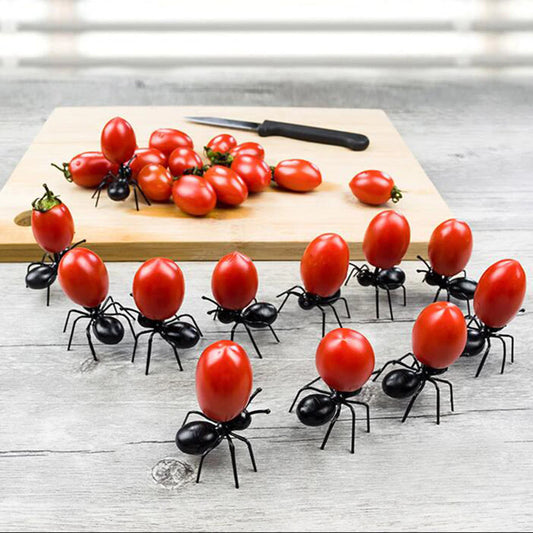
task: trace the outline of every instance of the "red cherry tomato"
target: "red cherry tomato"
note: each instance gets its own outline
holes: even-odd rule
[[[280,186],[291,191],[302,192],[307,192],[313,190],[321,184],[322,180],[321,172],[316,165],[308,161],[299,159],[291,159],[279,162],[275,168],[273,173],[274,181]]]
[[[177,207],[186,213],[197,216],[204,216],[214,209],[217,201],[217,197],[214,188],[202,177],[191,175],[184,175],[176,180],[172,188],[172,198]]]
[[[473,239],[471,230],[467,223],[456,219],[450,219],[443,222],[436,227],[431,236],[428,247],[429,260],[433,270],[443,276],[453,276],[462,271],[466,266],[471,256],[473,245]]]
[[[203,162],[199,154],[197,154],[193,149],[180,147],[172,151],[168,159],[168,164],[171,174],[176,177],[182,176],[186,171],[195,168],[203,168]]]
[[[169,171],[163,166],[159,164],[149,164],[142,169],[139,174],[137,180],[140,187],[149,200],[157,202],[165,202],[169,200],[172,192],[173,180]]]
[[[410,227],[406,218],[402,215],[390,210],[381,212],[372,219],[364,235],[363,248],[364,255],[369,263],[375,267],[383,269],[388,269],[400,263],[408,248],[410,241]]]
[[[221,340],[212,344],[205,349],[199,359],[196,371],[196,389],[199,406],[205,415],[218,422],[228,422],[237,416],[245,409],[251,393],[253,378],[251,364],[245,351],[239,344],[226,340]]]
[[[46,192],[41,198],[35,200],[32,205],[33,206],[31,224],[33,234],[36,241],[43,250],[50,253],[59,253],[66,249],[72,242],[74,234],[74,224],[72,216],[66,205],[48,189],[45,183],[44,187]]]
[[[342,237],[333,233],[328,233],[319,236],[312,241],[307,247],[302,257],[300,269],[302,278],[306,291],[322,297],[328,297],[334,295],[340,288],[346,277],[349,264],[349,249],[347,244]]]
[[[236,206],[242,204],[248,196],[248,190],[245,182],[239,175],[230,168],[219,165],[214,165],[207,170],[204,175],[204,179],[211,184],[215,191],[218,201],[223,204],[231,206]]]
[[[265,153],[264,148],[259,144],[255,142],[246,142],[240,144],[236,146],[230,150],[230,155],[234,157],[243,155],[252,156],[262,160],[264,159]]]
[[[316,354],[316,366],[319,374],[328,386],[338,391],[345,392],[352,392],[360,389],[368,380],[374,370],[375,360],[373,348],[366,337],[354,330],[346,328],[338,328],[329,332],[319,343]]]
[[[400,191],[395,185],[393,179],[387,174],[377,170],[368,170],[359,173],[352,178],[349,185],[352,192],[357,199],[366,204],[374,206],[384,204],[391,198],[394,204],[401,199],[402,195]]]
[[[152,148],[139,148],[135,150],[135,157],[130,164],[130,168],[132,173],[132,177],[136,178],[144,167],[150,164],[156,164],[165,167],[167,166],[167,157],[163,153],[156,149]]]
[[[460,309],[455,305],[449,302],[435,302],[424,308],[417,318],[412,331],[412,341],[413,353],[421,363],[435,369],[447,368],[460,357],[465,347],[467,338],[467,330],[464,317]]]
[[[474,307],[475,313],[484,324],[491,328],[501,328],[505,326],[516,316],[522,305],[526,291],[526,275],[520,263],[512,259],[505,259],[492,264],[481,276],[474,294]]]
[[[193,149],[193,141],[187,134],[176,129],[168,128],[161,128],[156,130],[150,135],[149,146],[160,151],[168,157],[172,151],[179,147],[188,148]]]
[[[120,165],[128,162],[132,157],[137,147],[136,138],[133,128],[125,119],[119,117],[115,117],[108,122],[104,127],[101,134],[101,148],[102,152],[107,159],[113,163]]]
[[[173,260],[158,257],[145,261],[136,272],[133,282],[133,296],[140,313],[151,320],[163,321],[173,316],[179,309],[183,301],[185,289],[184,277],[180,268]]]
[[[79,305],[88,308],[94,308],[101,304],[108,294],[109,284],[108,272],[104,263],[98,255],[86,248],[78,247],[67,252],[60,261],[58,272],[58,278],[61,286],[66,295],[74,302]]]
[[[105,158],[101,152],[84,152],[77,155],[68,163],[63,163],[61,167],[55,164],[51,165],[63,172],[66,179],[75,183],[76,185],[87,188],[94,188],[99,185],[103,178],[110,173],[117,174],[119,166]]]
[[[237,146],[237,141],[232,135],[228,134],[220,134],[211,139],[207,144],[206,148],[214,152],[226,153]]]
[[[267,188],[271,181],[272,174],[269,165],[264,161],[253,156],[247,155],[237,155],[231,164],[231,169],[239,175],[245,183],[249,191],[254,193],[263,191]]]
[[[250,304],[256,295],[258,287],[258,277],[256,267],[249,257],[239,252],[233,252],[221,258],[214,269],[212,276],[211,285],[213,296],[220,306],[226,309],[237,310],[241,310]]]

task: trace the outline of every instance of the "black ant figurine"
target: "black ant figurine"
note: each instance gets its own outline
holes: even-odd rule
[[[229,445],[236,488],[239,488],[238,476],[233,438],[245,443],[248,448],[253,469],[257,473],[257,468],[251,444],[248,439],[234,432],[246,429],[250,426],[253,414],[269,414],[271,409],[248,411],[248,407],[254,398],[263,390],[259,387],[250,397],[245,409],[237,416],[228,422],[221,422],[210,418],[200,411],[190,411],[186,416],[181,427],[176,434],[176,445],[184,453],[201,456],[196,482],[199,483],[203,464],[206,456],[219,445],[223,440],[227,440]],[[193,414],[200,416],[206,420],[187,423],[189,417]]]
[[[66,248],[58,253],[44,253],[40,261],[30,263],[27,268],[25,280],[26,287],[35,290],[47,289],[46,306],[50,306],[50,288],[57,278],[59,264],[62,258],[67,252],[81,244],[86,242],[84,239]]]
[[[275,306],[267,302],[259,302],[254,298],[253,303],[241,310],[235,310],[224,308],[214,300],[202,295],[202,299],[215,304],[216,308],[209,311],[207,314],[212,315],[214,319],[218,319],[221,323],[226,324],[234,323],[230,334],[230,338],[233,342],[237,327],[242,324],[246,330],[256,352],[261,359],[262,355],[253,336],[251,329],[262,329],[269,328],[277,343],[281,342],[272,326],[278,315],[278,311]]]
[[[400,268],[396,266],[388,269],[382,269],[376,266],[373,272],[369,266],[365,264],[360,267],[350,262],[352,268],[345,282],[346,286],[355,273],[357,281],[360,285],[366,287],[371,286],[375,287],[376,318],[380,319],[379,306],[379,289],[386,291],[387,295],[390,314],[390,319],[394,321],[390,291],[401,288],[403,292],[403,306],[406,306],[405,272]]]
[[[128,322],[133,336],[135,337],[135,333],[129,317],[123,311],[123,307],[108,296],[105,301],[95,307],[83,307],[84,311],[73,309],[68,312],[62,333],[66,332],[70,317],[72,313],[80,315],[73,322],[69,339],[67,350],[70,350],[76,325],[79,320],[83,318],[90,319],[86,329],[86,333],[87,339],[94,361],[98,361],[91,337],[91,330],[97,339],[104,344],[109,345],[115,345],[121,342],[124,336],[124,328],[122,324],[116,317],[122,317]],[[111,308],[114,312],[110,313]]]
[[[107,188],[107,193],[109,198],[114,201],[125,201],[129,196],[132,188],[133,188],[136,210],[139,211],[139,206],[137,189],[149,207],[151,204],[136,179],[132,177],[131,163],[136,156],[135,154],[128,163],[121,165],[116,175],[110,172],[104,177],[93,193],[92,198],[96,197],[95,207],[97,207],[102,189]]]
[[[453,387],[450,381],[437,377],[447,371],[447,368],[437,369],[424,364],[420,363],[413,353],[410,352],[399,359],[387,362],[380,370],[376,372],[373,381],[378,379],[389,365],[399,365],[404,368],[394,370],[387,374],[382,381],[382,388],[386,395],[392,398],[401,399],[412,397],[402,418],[402,423],[405,422],[416,400],[428,382],[432,384],[435,388],[436,394],[436,423],[440,425],[440,394],[439,383],[448,385],[450,392],[450,397],[451,411],[454,412]],[[411,365],[406,364],[404,360],[412,356],[413,361]]]
[[[362,388],[351,392],[342,392],[329,387],[329,391],[324,391],[314,386],[322,377],[318,377],[299,390],[294,399],[289,410],[291,412],[296,404],[297,400],[304,391],[309,390],[317,392],[303,398],[299,403],[296,410],[297,417],[304,425],[313,427],[323,425],[330,422],[322,443],[320,449],[324,450],[332,430],[340,415],[343,406],[347,407],[350,411],[352,420],[351,433],[351,446],[350,453],[354,454],[355,448],[355,427],[356,417],[353,405],[362,405],[366,408],[367,432],[370,433],[370,409],[367,403],[352,399],[361,393]]]
[[[342,297],[340,289],[338,290],[332,295],[328,297],[322,297],[307,291],[304,287],[297,285],[277,295],[277,298],[281,297],[285,295],[285,298],[278,309],[279,314],[290,296],[293,295],[298,297],[298,304],[300,308],[307,311],[316,307],[322,312],[322,336],[325,336],[326,322],[326,313],[324,308],[327,306],[331,308],[338,323],[339,327],[343,327],[337,311],[333,305],[338,301],[343,301],[345,306],[347,318],[351,318],[350,313],[346,299]]]
[[[461,301],[466,301],[467,307],[468,317],[471,317],[471,311],[470,300],[472,300],[477,286],[477,282],[466,277],[466,271],[463,269],[463,276],[455,277],[444,276],[436,272],[427,261],[419,255],[416,257],[425,264],[426,269],[417,269],[417,273],[425,273],[423,281],[429,285],[439,287],[433,301],[436,302],[442,290],[445,290],[447,294],[447,301],[450,301],[450,296]]]
[[[188,349],[195,346],[203,335],[193,316],[189,314],[185,314],[177,315],[166,320],[153,320],[145,316],[137,310],[130,308],[123,309],[132,316],[136,315],[136,319],[139,325],[146,329],[134,335],[135,340],[134,345],[131,362],[134,362],[139,339],[143,335],[149,335],[145,373],[148,376],[150,367],[153,338],[157,334],[166,342],[170,345],[173,350],[180,371],[184,371],[179,356],[178,349]],[[180,320],[183,318],[189,318],[193,324]]]

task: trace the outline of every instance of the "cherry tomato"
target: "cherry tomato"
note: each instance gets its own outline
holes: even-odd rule
[[[59,253],[66,249],[72,242],[74,234],[74,224],[72,216],[66,205],[44,184],[45,194],[40,198],[35,200],[32,204],[33,209],[32,212],[31,225],[33,234],[36,241],[43,250],[50,253]]]
[[[172,151],[168,159],[168,164],[171,174],[176,177],[182,176],[186,171],[195,168],[203,169],[203,162],[199,154],[197,154],[193,149],[180,147]]]
[[[103,178],[110,173],[117,174],[119,166],[105,158],[101,152],[84,152],[77,155],[68,163],[64,163],[60,166],[52,163],[53,166],[62,172],[67,180],[75,183],[76,185],[87,188],[94,188],[99,185]]]
[[[473,239],[471,230],[467,223],[456,219],[450,219],[443,222],[436,227],[431,235],[428,247],[429,260],[433,270],[443,276],[453,276],[462,271],[466,266],[471,256],[473,245]]]
[[[316,165],[308,161],[299,159],[291,159],[279,162],[273,172],[274,181],[280,186],[291,191],[306,192],[313,190],[321,184],[322,180],[321,172]]]
[[[466,344],[467,336],[467,330],[464,317],[460,309],[452,303],[443,301],[430,304],[422,310],[414,324],[412,332],[412,341],[413,353],[421,363],[435,369],[447,368],[460,357]]]
[[[219,165],[214,165],[207,170],[204,174],[204,179],[211,184],[216,193],[217,199],[220,203],[231,206],[236,206],[242,204],[248,196],[248,190],[245,182],[236,172],[229,168]]]
[[[228,134],[220,134],[211,139],[207,144],[206,148],[214,152],[225,153],[229,152],[237,146],[237,141],[232,135]]]
[[[108,122],[104,127],[101,134],[101,148],[102,152],[107,159],[113,163],[120,165],[128,162],[132,157],[137,147],[136,138],[133,128],[125,119],[119,117],[115,117]]]
[[[205,415],[218,422],[228,422],[240,414],[246,407],[251,392],[253,379],[251,364],[245,351],[239,344],[226,340],[220,340],[207,347],[200,356],[196,371],[196,389],[199,405]]]
[[[247,256],[239,252],[233,252],[221,258],[214,269],[212,276],[211,285],[213,296],[220,306],[226,309],[237,310],[241,310],[250,304],[256,295],[258,287],[258,276],[256,268],[252,260]]]
[[[264,159],[265,153],[264,148],[259,144],[255,142],[246,142],[240,144],[236,146],[230,150],[230,155],[234,157],[243,155],[252,156],[262,160]]]
[[[260,192],[266,189],[270,183],[272,175],[269,165],[264,161],[253,156],[247,155],[237,155],[231,164],[231,169],[239,175],[245,183],[250,192]]]
[[[172,198],[177,207],[186,213],[197,216],[204,216],[214,209],[217,201],[217,197],[214,188],[202,177],[191,175],[184,175],[174,182],[172,189]]]
[[[407,219],[402,215],[390,210],[381,212],[372,219],[364,235],[363,248],[364,255],[369,263],[375,267],[383,269],[388,269],[400,263],[408,248],[410,241],[410,228]]]
[[[373,206],[384,204],[391,198],[393,203],[397,203],[402,197],[401,191],[396,187],[392,178],[387,174],[377,170],[368,170],[359,173],[354,176],[350,182],[349,186],[354,196],[362,202]]]
[[[136,178],[144,167],[150,164],[156,164],[165,167],[167,166],[167,157],[163,153],[156,149],[152,148],[139,148],[135,150],[135,157],[130,164],[130,168],[132,173],[132,177]]]
[[[104,263],[99,256],[90,250],[80,247],[76,247],[66,253],[59,263],[58,276],[60,284],[64,292],[72,301],[81,306],[88,308],[96,308],[102,303],[108,294],[109,284],[108,272]]]
[[[302,278],[306,291],[322,297],[328,297],[334,295],[340,288],[346,277],[349,264],[349,249],[347,244],[342,237],[333,233],[327,233],[319,236],[312,241],[307,247],[302,257],[300,269]]]
[[[169,200],[172,192],[173,180],[169,171],[163,166],[159,164],[149,164],[142,169],[139,174],[137,180],[140,187],[149,200],[157,202],[165,202]]]
[[[515,316],[521,308],[526,292],[526,275],[520,263],[512,259],[505,259],[497,262],[487,268],[480,279],[474,294],[474,307],[475,313],[484,324],[491,328],[501,328],[507,325]]]
[[[187,134],[176,129],[168,128],[161,128],[156,130],[150,135],[149,146],[160,151],[168,157],[172,151],[179,147],[189,148],[193,149],[193,141]]]
[[[135,274],[133,282],[133,296],[140,313],[151,320],[163,321],[173,316],[179,309],[183,301],[185,289],[184,277],[180,268],[174,261],[161,257],[157,257],[148,260],[142,264]]]
[[[368,380],[374,370],[375,360],[373,348],[365,336],[354,330],[346,328],[338,328],[329,332],[319,343],[316,354],[316,366],[319,374],[328,386],[338,391],[345,392],[353,392],[360,389]]]

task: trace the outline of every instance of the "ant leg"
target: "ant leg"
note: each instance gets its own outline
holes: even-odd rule
[[[311,386],[320,380],[320,376],[319,376],[307,384],[298,391],[290,407],[289,412],[290,413],[293,409],[299,397],[304,391],[308,390],[312,390],[323,394],[327,394],[326,392]]]
[[[258,394],[262,392],[262,388],[259,387],[252,393],[247,402],[246,407],[248,407]]]
[[[149,375],[149,370],[151,357],[152,347],[153,338],[156,332],[154,331],[153,331],[150,336],[148,342],[147,358],[145,371],[145,375]]]
[[[344,283],[344,286],[346,286],[352,277],[354,273],[355,273],[357,268],[356,265],[354,265],[350,263],[351,268],[352,267],[349,273],[347,278]]]
[[[225,435],[228,441],[230,452],[232,463],[233,472],[234,476],[235,486],[238,490],[239,486],[237,470],[236,461],[235,451],[235,447],[231,438],[229,435]]]
[[[331,308],[338,323],[339,327],[341,327],[342,329],[343,326],[341,322],[337,312],[333,304],[328,304]]]
[[[511,347],[511,363],[514,363],[514,338],[512,335],[508,334],[500,334],[502,335],[498,335],[502,338],[508,338],[510,339]]]
[[[326,336],[325,335],[326,319],[326,314],[324,309],[319,305],[317,305],[317,306],[322,313],[322,337]]]
[[[134,340],[134,345],[131,362],[134,363],[136,352],[136,351],[138,344],[138,340],[141,335],[147,334],[151,333],[152,330],[144,330],[134,336],[135,342]]]
[[[413,357],[415,356],[411,353],[407,353],[407,354],[396,360],[391,360],[386,363],[385,364],[382,368],[375,372],[375,377],[374,375],[373,381],[376,381],[388,366],[396,364],[402,366],[406,367],[404,368],[413,369],[411,368],[413,367],[406,364],[402,361],[408,357]]]
[[[405,285],[401,285],[401,286],[403,293],[403,306],[406,307],[406,290]]]
[[[131,180],[134,190],[137,189],[143,198],[145,202],[149,207],[151,204],[150,200],[148,199],[141,187],[138,183],[136,179],[132,179],[134,180]]]
[[[379,319],[379,290],[377,286],[375,288],[375,296],[376,314],[376,319]]]
[[[320,448],[322,450],[324,450],[332,430],[339,417],[341,409],[341,405],[339,404],[326,432],[324,439]]]
[[[65,333],[67,328],[71,313],[74,313],[79,314],[84,316],[88,316],[83,312],[76,309],[73,309],[68,312],[64,326],[63,331],[63,333]]]
[[[276,341],[279,343],[280,341],[275,331],[271,325],[269,323],[268,327],[273,335]]]
[[[248,439],[247,439],[232,432],[231,431],[230,435],[235,438],[245,443],[248,448],[252,465],[255,472],[257,472],[257,468],[255,459],[253,451],[251,444]]]
[[[427,380],[432,383],[434,385],[436,392],[436,421],[437,425],[440,425],[440,390],[436,381],[431,378]]]
[[[443,288],[439,287],[435,295],[433,302],[436,302],[437,301],[440,294],[442,290],[442,289]]]
[[[467,307],[467,311],[468,315],[466,316],[470,317],[471,315],[471,311],[470,300],[467,299],[466,301]]]
[[[424,383],[418,391],[418,392],[414,394],[410,401],[404,414],[401,422],[404,423],[406,420],[415,402],[419,395],[422,391],[424,389],[425,383]]]
[[[388,301],[389,308],[391,321],[392,320],[394,320],[392,307],[390,291],[389,289],[386,289]]]
[[[171,346],[174,352],[175,357],[180,371],[183,371],[183,367],[182,366],[177,348],[171,343],[169,343]]]
[[[304,289],[300,286],[296,285],[285,291],[277,295],[276,298],[278,298],[285,295],[285,298],[280,306],[277,311],[280,312],[284,306],[291,294],[292,295],[299,296],[301,295],[293,291],[298,288],[302,290]]]
[[[134,198],[137,212],[138,210],[139,212],[139,207],[137,191],[135,186],[133,186]]]
[[[243,324],[253,345],[255,350],[259,357],[260,358],[262,359],[262,355],[258,347],[251,331],[247,324],[243,322]]]
[[[195,319],[192,315],[188,314],[182,314],[177,317],[178,319],[179,320],[184,317],[189,318],[195,327],[198,331],[198,332],[201,337],[203,336],[202,332],[197,323]]]
[[[344,404],[348,407],[351,412],[352,419],[351,434],[351,448],[350,453],[354,454],[355,450],[355,432],[356,418],[355,411],[352,406],[348,403]]]
[[[82,318],[87,317],[87,315],[82,315],[75,319],[72,326],[68,344],[67,351],[70,351],[74,333],[77,322]]]
[[[46,306],[49,307],[50,305],[50,285],[48,285],[46,291],[47,294],[46,299]]]
[[[346,313],[348,319],[351,319],[351,315],[349,309],[346,298],[344,297],[340,297],[339,300],[343,301],[345,305]]]
[[[213,421],[209,418],[203,413],[202,412],[193,410],[188,412],[183,422],[182,421],[182,426],[184,426],[187,422],[190,416],[194,414],[200,416],[205,419],[211,422]]]
[[[451,292],[447,291],[447,302],[449,302],[451,297],[450,293]]]
[[[449,387],[450,393],[450,402],[451,410],[453,413],[454,409],[454,404],[453,387],[452,383],[448,381],[441,378],[439,378],[433,377],[432,379],[437,382],[445,384]]]
[[[353,405],[360,405],[364,407],[366,411],[367,427],[367,433],[370,433],[370,408],[368,404],[364,402],[353,400],[346,400],[347,403]]]
[[[502,343],[503,347],[503,354],[502,361],[501,372],[499,373],[503,374],[505,369],[506,359],[506,354],[507,356],[506,349],[506,344],[505,339],[504,339],[499,335],[494,336],[499,339]]]
[[[88,325],[86,329],[86,334],[88,342],[94,361],[98,361],[98,359],[96,355],[92,340],[90,330],[93,320],[91,320]]]
[[[196,481],[196,483],[199,483],[202,469],[203,463],[205,458],[216,446],[216,445],[212,448],[211,448],[203,454],[202,454],[199,465],[198,470]]]
[[[230,340],[233,341],[234,339],[236,328],[238,327],[239,323],[240,322],[236,322],[232,328],[230,334]]]
[[[483,368],[488,355],[491,347],[490,337],[487,340],[487,347],[483,355],[479,366],[475,375],[476,379],[480,374]]]

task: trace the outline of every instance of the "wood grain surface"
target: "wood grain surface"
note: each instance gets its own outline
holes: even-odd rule
[[[14,219],[22,221],[32,199],[40,195],[41,183],[45,182],[69,206],[76,223],[77,237],[87,239],[89,246],[106,260],[137,260],[159,254],[182,260],[216,259],[232,251],[237,242],[242,251],[257,259],[273,260],[298,259],[309,241],[321,233],[333,231],[341,234],[349,243],[353,257],[362,258],[362,241],[368,222],[385,207],[367,207],[354,198],[347,184],[352,176],[366,169],[379,169],[392,175],[405,196],[401,203],[388,205],[406,215],[413,229],[408,257],[414,258],[425,249],[432,230],[440,221],[450,217],[450,211],[425,173],[383,111],[359,109],[241,107],[197,107],[138,106],[134,107],[64,107],[55,109],[27,151],[0,195],[0,261],[29,260],[37,250],[30,228],[12,223]],[[90,197],[92,192],[69,183],[50,163],[67,161],[80,152],[100,149],[100,132],[104,124],[113,116],[123,116],[134,126],[139,146],[147,146],[151,132],[158,128],[171,126],[187,132],[192,137],[198,152],[222,129],[186,122],[184,116],[218,116],[263,122],[264,118],[312,125],[347,131],[360,130],[372,140],[369,148],[361,153],[342,148],[277,137],[259,138],[255,133],[234,131],[236,138],[243,140],[259,140],[266,149],[268,163],[273,164],[285,159],[301,158],[313,161],[321,170],[324,182],[315,191],[305,194],[284,191],[276,187],[268,188],[264,193],[252,195],[238,208],[218,208],[203,218],[191,217],[177,209],[172,202],[141,206],[140,212],[134,209],[133,194],[127,202],[111,202],[104,193],[96,210]]]
[[[313,357],[319,338],[319,313],[302,313],[292,301],[276,323],[282,342],[277,346],[267,333],[257,334],[265,359],[252,358],[256,386],[264,387],[256,405],[273,409],[270,416],[257,417],[247,433],[255,449],[259,472],[252,473],[245,450],[237,449],[242,489],[234,490],[228,451],[222,447],[206,460],[201,484],[193,483],[198,461],[179,452],[172,441],[186,411],[196,407],[193,370],[201,348],[226,334],[228,329],[208,319],[200,296],[208,291],[213,262],[181,262],[188,288],[182,311],[194,313],[207,336],[199,348],[182,353],[184,371],[180,373],[165,345],[157,343],[150,376],[144,377],[142,357],[133,365],[129,362],[131,339],[116,347],[96,346],[102,362],[93,364],[81,330],[70,353],[60,329],[69,304],[55,285],[50,309],[44,308],[44,295],[24,289],[22,263],[0,265],[3,281],[2,326],[0,330],[0,527],[4,530],[179,530],[326,531],[354,530],[525,531],[533,528],[533,400],[531,390],[533,327],[531,290],[524,304],[528,311],[509,326],[508,331],[516,336],[516,362],[499,375],[501,353],[496,350],[490,357],[481,378],[473,379],[478,360],[461,360],[446,374],[455,385],[456,413],[444,407],[441,427],[434,424],[434,399],[430,391],[424,392],[406,425],[399,422],[406,404],[386,397],[377,384],[366,387],[364,396],[371,404],[372,432],[367,435],[359,418],[355,456],[349,455],[349,420],[343,416],[324,452],[319,449],[324,428],[306,428],[286,411],[297,388],[315,376]],[[58,105],[175,105],[180,104],[380,107],[386,110],[453,210],[472,225],[476,242],[468,274],[477,278],[493,261],[508,256],[520,259],[531,279],[533,260],[533,201],[530,111],[533,82],[523,78],[497,79],[481,76],[471,79],[366,81],[347,71],[295,72],[289,82],[278,72],[222,73],[215,88],[208,73],[185,72],[176,80],[95,77],[73,81],[66,77],[53,80],[8,78],[0,87],[0,183],[6,179],[53,108]],[[404,262],[408,278],[408,308],[396,307],[398,321],[375,321],[372,294],[355,284],[345,290],[354,318],[345,323],[368,336],[375,348],[378,365],[408,351],[413,320],[434,293],[420,281],[416,263]],[[261,298],[268,300],[298,280],[298,262],[258,262]],[[136,263],[110,263],[111,293],[127,303]],[[239,336],[246,349],[251,348],[246,338]]]

